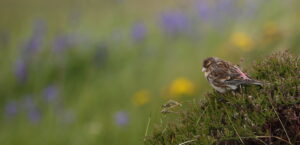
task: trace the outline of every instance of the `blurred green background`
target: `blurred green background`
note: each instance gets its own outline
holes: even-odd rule
[[[300,2],[295,0],[163,0],[142,1],[138,0],[40,0],[0,0],[0,108],[0,145],[7,145],[101,145],[128,145],[143,144],[144,135],[151,133],[156,124],[164,123],[168,119],[160,113],[160,106],[170,98],[182,102],[187,102],[200,99],[202,94],[210,88],[201,71],[202,60],[209,56],[217,56],[237,64],[242,63],[245,71],[255,59],[261,59],[275,50],[288,49],[297,56],[300,52]],[[148,122],[150,127],[146,133]]]

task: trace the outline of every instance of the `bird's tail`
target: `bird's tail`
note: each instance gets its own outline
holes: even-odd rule
[[[244,80],[242,84],[251,85],[256,85],[263,86],[263,83],[262,82],[257,80],[252,79],[250,80]]]
[[[233,80],[227,81],[225,82],[229,85],[256,85],[263,86],[263,83],[260,81],[252,79],[247,79],[243,80]]]

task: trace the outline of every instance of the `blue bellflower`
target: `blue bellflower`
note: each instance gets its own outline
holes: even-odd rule
[[[161,22],[163,30],[168,35],[169,35],[173,36],[183,32],[187,30],[188,26],[188,19],[186,15],[185,15],[181,12],[176,11],[172,12],[170,11],[168,12],[162,13],[161,18]]]
[[[140,23],[135,23],[132,28],[132,37],[135,42],[138,42],[144,40],[146,36],[147,32],[145,25],[143,23],[139,22]]]
[[[116,112],[114,117],[115,119],[115,123],[119,126],[124,126],[128,125],[129,120],[128,113],[124,111],[118,111],[120,112]]]
[[[18,113],[18,106],[16,101],[12,101],[8,102],[5,106],[5,110],[4,108],[5,114],[5,116],[9,118],[16,116]]]

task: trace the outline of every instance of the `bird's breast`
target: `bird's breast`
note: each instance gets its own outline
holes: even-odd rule
[[[205,77],[207,78],[210,73],[206,71],[207,72],[204,72]]]

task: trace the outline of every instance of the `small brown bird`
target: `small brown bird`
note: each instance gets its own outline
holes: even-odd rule
[[[215,57],[209,57],[203,61],[203,65],[202,72],[204,72],[205,76],[209,82],[212,87],[218,91],[218,92],[223,93],[230,90],[236,90],[239,86],[244,85],[258,85],[262,86],[262,83],[249,77],[246,73],[242,72],[241,69],[237,66],[225,61]]]

